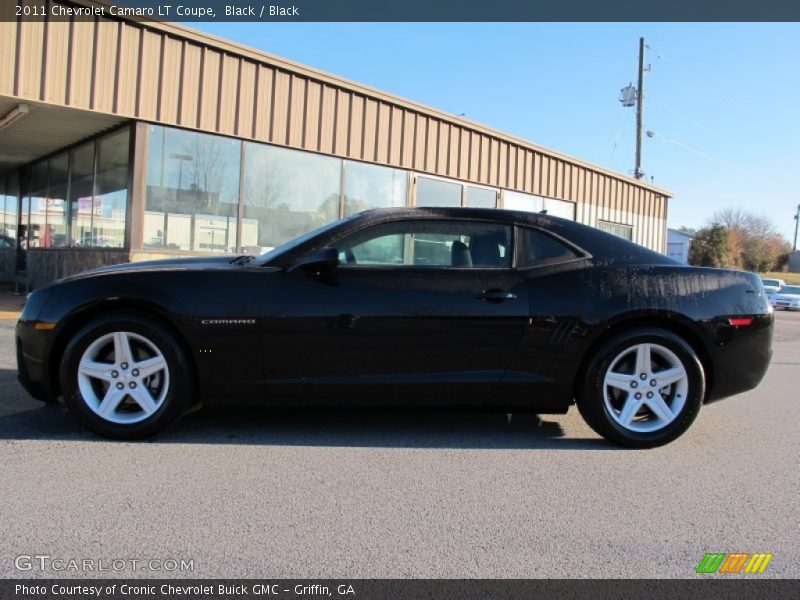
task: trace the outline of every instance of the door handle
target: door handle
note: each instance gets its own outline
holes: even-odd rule
[[[515,299],[518,296],[514,293],[498,289],[487,289],[479,293],[476,297],[481,300],[498,303],[507,300]]]

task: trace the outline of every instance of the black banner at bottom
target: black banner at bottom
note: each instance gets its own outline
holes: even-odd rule
[[[317,579],[309,580],[269,579],[181,579],[159,580],[135,579],[35,579],[0,580],[0,600],[186,600],[299,599],[320,600],[326,598],[364,600],[401,598],[407,600],[440,598],[469,599],[530,599],[541,598],[648,599],[660,597],[673,599],[718,598],[752,599],[777,598],[800,598],[800,580],[780,580],[743,578],[715,579],[670,580],[418,580]]]

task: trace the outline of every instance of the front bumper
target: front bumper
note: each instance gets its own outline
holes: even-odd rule
[[[18,379],[23,387],[35,398],[44,401],[51,401],[55,400],[54,386],[50,374],[50,368],[48,360],[55,332],[51,329],[47,330],[37,329],[38,319],[49,296],[49,288],[31,293],[16,326],[15,336],[16,352],[18,371]]]

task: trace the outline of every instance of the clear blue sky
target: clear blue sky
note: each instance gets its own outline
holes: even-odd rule
[[[649,180],[676,193],[669,209],[669,227],[702,227],[717,209],[735,206],[770,216],[790,242],[794,231],[793,213],[800,200],[800,83],[800,24],[498,24],[380,23],[358,24],[194,23],[193,27],[455,114],[465,113],[467,118],[621,172],[633,169],[635,112],[618,103],[619,89],[635,80],[639,37],[644,35],[650,48],[647,61],[653,66],[646,78],[645,127],[657,135],[645,140],[643,166]]]

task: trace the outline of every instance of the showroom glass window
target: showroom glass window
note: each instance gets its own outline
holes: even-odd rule
[[[407,192],[407,173],[402,170],[351,161],[344,161],[344,196],[345,200],[344,211],[344,217],[362,211],[375,208],[400,207],[406,206]]]
[[[241,240],[243,253],[257,255],[262,254],[289,240],[338,218],[341,188],[341,159],[255,143],[247,143],[245,150],[243,218]]]
[[[146,207],[144,222],[143,248],[202,252],[235,253],[241,159],[241,141],[218,136],[151,125],[149,138]]]
[[[28,210],[27,241],[27,248],[47,248],[49,243],[46,226],[46,204],[48,180],[48,160],[43,160],[31,165],[29,173],[27,201]]]
[[[5,179],[5,206],[3,216],[2,235],[5,241],[4,247],[16,247],[17,244],[18,210],[18,175],[16,171],[7,175]]]
[[[96,144],[97,159],[93,201],[91,209],[92,215],[92,246],[99,247],[120,248],[125,246],[126,215],[128,200],[129,160],[130,142],[130,132],[128,128],[99,139]]]
[[[498,194],[497,190],[467,185],[465,193],[465,206],[473,208],[496,208]]]
[[[8,220],[6,209],[8,203],[6,189],[7,186],[5,177],[0,176],[0,250],[14,246],[6,241],[9,237],[6,224]]]
[[[515,210],[529,212],[541,212],[544,208],[544,199],[538,196],[507,190],[503,191],[503,205],[506,210]]]
[[[575,220],[575,203],[571,202],[549,198],[545,198],[544,203],[544,207],[548,215],[564,218],[571,220]]]
[[[71,149],[71,161],[69,194],[70,242],[74,247],[92,247],[93,243],[92,228],[92,220],[94,209],[93,197],[94,177],[94,162],[95,142],[91,141]]]
[[[44,207],[45,213],[46,230],[42,238],[42,247],[51,248],[62,248],[68,246],[67,231],[67,193],[69,169],[69,152],[63,152],[49,159],[49,185]]]
[[[461,202],[462,184],[427,177],[419,176],[416,182],[416,195],[415,204],[419,207],[461,207]]]

